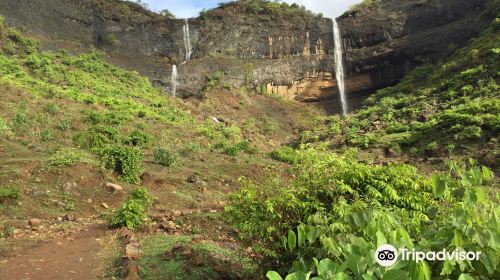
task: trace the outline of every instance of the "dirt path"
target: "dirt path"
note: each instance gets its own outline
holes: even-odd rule
[[[5,280],[55,280],[59,279],[70,280],[83,280],[98,279],[102,277],[103,268],[103,244],[109,237],[106,230],[106,226],[96,224],[88,227],[71,238],[59,239],[44,243],[37,247],[28,249],[22,252],[13,252],[16,256],[5,259],[0,259],[0,279]]]

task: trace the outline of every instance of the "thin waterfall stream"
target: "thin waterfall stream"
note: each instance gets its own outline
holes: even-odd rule
[[[342,108],[342,114],[347,116],[348,110],[348,102],[346,96],[345,86],[344,79],[344,73],[343,58],[342,43],[340,30],[337,22],[334,18],[333,21],[333,28],[335,47],[335,68],[336,78],[340,95],[340,99]]]

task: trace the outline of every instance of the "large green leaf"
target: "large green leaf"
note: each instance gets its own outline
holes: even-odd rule
[[[291,274],[290,274],[287,276],[286,276],[285,280],[309,280],[309,274],[305,274],[301,272],[296,272]]]
[[[463,275],[462,273],[458,279],[459,280],[474,280],[474,278],[467,274],[463,273]]]
[[[288,233],[288,247],[290,250],[294,250],[296,246],[296,240],[297,240],[295,232],[293,230],[289,230]]]
[[[334,274],[338,272],[338,265],[333,262],[333,261],[327,258],[320,261],[317,267],[318,275],[321,276],[327,276],[323,278],[325,278],[329,277]]]
[[[305,243],[305,226],[303,225],[299,225],[297,228],[298,245],[299,249],[301,246],[302,248]]]
[[[283,280],[283,279],[277,272],[273,271],[269,271],[268,273],[267,271],[266,277],[270,280]]]
[[[390,270],[386,272],[382,278],[382,280],[397,280],[408,279],[409,275],[408,276],[408,272],[398,269],[393,269],[395,270]]]
[[[432,176],[432,180],[433,192],[436,197],[440,197],[443,196],[447,189],[447,183],[446,179],[442,177],[443,176],[439,174],[435,174]]]

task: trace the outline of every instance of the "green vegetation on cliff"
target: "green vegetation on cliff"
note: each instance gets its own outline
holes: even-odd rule
[[[478,165],[473,157],[494,168],[496,164],[500,126],[500,111],[498,79],[500,35],[498,18],[463,49],[457,50],[444,61],[433,65],[424,65],[414,70],[395,86],[380,90],[369,98],[361,109],[344,118],[333,116],[319,122],[313,130],[302,132],[295,151],[288,147],[280,148],[271,154],[272,158],[293,164],[286,175],[273,174],[266,183],[254,183],[244,179],[244,188],[233,196],[231,204],[226,209],[226,214],[241,232],[243,238],[258,243],[253,247],[266,256],[266,263],[279,272],[270,271],[266,276],[271,280],[284,279],[279,275],[288,275],[286,279],[486,279],[498,278],[500,271],[496,257],[500,254],[499,201],[497,181],[488,167]],[[385,268],[375,261],[375,251],[381,244],[390,244],[396,247],[424,251],[458,250],[482,252],[478,260],[432,261],[398,260],[395,265]],[[385,149],[388,159],[408,154],[414,159],[430,157],[445,159],[449,163],[440,165],[439,172],[425,174],[409,164],[391,163],[381,165],[374,162],[373,156],[379,148]]]

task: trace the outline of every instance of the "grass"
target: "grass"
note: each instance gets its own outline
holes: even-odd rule
[[[220,247],[212,243],[201,243],[191,244],[191,236],[181,235],[176,236],[156,235],[146,237],[141,242],[141,249],[145,252],[139,263],[142,279],[164,279],[168,280],[181,279],[220,279],[222,274],[233,275],[233,278],[238,272],[242,275],[248,275],[252,273],[255,268],[250,259],[243,257],[232,250]],[[175,254],[171,257],[166,257],[165,254],[180,245],[185,246],[191,246],[192,250],[192,255],[188,256],[183,256],[180,254]],[[222,267],[226,269],[241,263],[241,271],[220,271]]]

